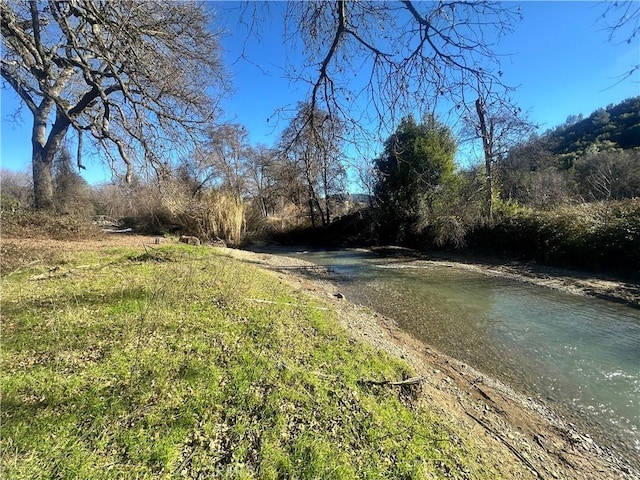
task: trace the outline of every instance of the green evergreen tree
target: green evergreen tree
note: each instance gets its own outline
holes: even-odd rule
[[[382,236],[389,240],[405,241],[420,230],[419,226],[430,223],[424,220],[433,214],[434,201],[438,195],[453,178],[455,169],[454,158],[456,150],[456,141],[449,127],[441,123],[433,116],[428,117],[422,123],[417,123],[411,115],[402,120],[396,131],[385,141],[383,154],[375,161],[378,177],[374,192],[379,206]]]

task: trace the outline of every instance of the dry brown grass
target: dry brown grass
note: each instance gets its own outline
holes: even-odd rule
[[[5,276],[27,267],[45,263],[48,265],[54,263],[65,263],[70,255],[81,252],[95,251],[108,248],[141,247],[145,244],[153,244],[156,237],[138,235],[122,234],[111,234],[102,232],[102,236],[97,236],[84,239],[65,240],[48,238],[42,236],[32,237],[18,237],[3,234],[0,238],[0,275]]]

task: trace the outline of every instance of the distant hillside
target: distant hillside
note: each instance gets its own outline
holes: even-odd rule
[[[608,150],[616,148],[625,150],[640,147],[640,96],[627,99],[616,105],[610,105],[605,108],[600,108],[587,117],[582,119],[582,115],[570,117],[566,123],[551,130],[545,134],[554,146],[553,153],[566,158],[566,166],[570,167],[575,159],[587,153]]]

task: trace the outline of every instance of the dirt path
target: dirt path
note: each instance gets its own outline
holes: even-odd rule
[[[341,296],[331,281],[331,273],[325,269],[295,258],[236,250],[226,250],[227,254],[235,258],[256,264],[276,272],[279,278],[300,289],[330,302],[335,309],[339,320],[354,337],[408,361],[419,375],[425,378],[422,388],[424,399],[432,410],[469,435],[505,478],[584,479],[640,479],[640,469],[623,463],[611,453],[600,447],[588,436],[577,431],[574,426],[563,421],[546,408],[516,393],[507,386],[436,350],[411,337],[398,328],[393,321],[367,309],[350,303]],[[560,279],[552,277],[537,279],[532,275],[529,280],[547,282],[547,286],[569,290],[570,278]],[[487,275],[517,275],[507,268],[503,271],[493,266]],[[462,267],[482,271],[488,267],[466,264]]]

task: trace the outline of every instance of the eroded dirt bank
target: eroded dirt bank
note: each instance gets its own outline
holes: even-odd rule
[[[589,436],[578,431],[572,424],[565,422],[543,406],[513,391],[509,387],[438,351],[404,333],[390,320],[366,308],[349,303],[338,291],[328,270],[296,258],[237,250],[227,250],[228,255],[275,271],[279,278],[307,292],[320,297],[332,304],[340,321],[355,338],[369,343],[409,362],[419,376],[423,377],[422,392],[431,409],[468,434],[506,478],[615,479],[640,479],[640,467],[623,462],[610,452],[596,444]],[[516,272],[508,266],[501,267],[478,264],[463,264],[455,262],[456,267],[474,269],[489,275],[521,276],[521,280],[584,295],[588,293],[577,289],[569,275],[561,278],[551,276],[539,277],[532,271],[528,274]],[[445,262],[453,267],[451,260],[423,260],[418,261]]]

